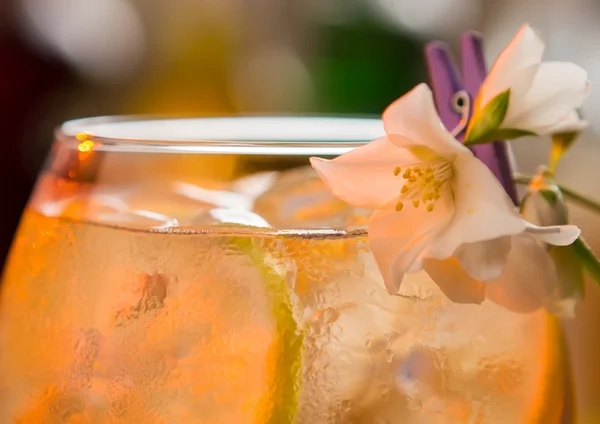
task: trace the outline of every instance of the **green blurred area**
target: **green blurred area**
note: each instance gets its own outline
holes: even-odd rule
[[[347,26],[321,28],[319,37],[322,41],[319,54],[315,61],[312,71],[315,80],[316,110],[329,113],[348,113],[357,114],[368,113],[379,114],[393,101],[411,89],[417,83],[427,79],[423,59],[423,46],[417,41],[406,35],[396,32],[387,31],[376,21],[364,19]]]

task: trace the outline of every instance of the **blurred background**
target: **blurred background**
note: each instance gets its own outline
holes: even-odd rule
[[[459,35],[466,29],[480,30],[485,36],[487,55],[491,61],[523,22],[529,22],[544,34],[548,44],[546,59],[574,61],[588,70],[593,86],[600,78],[600,25],[600,0],[170,0],[0,0],[0,196],[2,200],[0,234],[0,260],[4,260],[22,210],[52,142],[52,130],[65,119],[110,114],[227,115],[241,113],[280,113],[379,114],[390,102],[426,78],[422,44],[432,39],[445,40],[455,48]],[[600,288],[590,283],[576,321],[565,323],[573,361],[578,408],[583,422],[600,422]],[[594,92],[582,112],[593,125],[564,160],[559,177],[567,185],[600,199],[600,180],[597,167],[600,162],[600,138],[595,131],[600,122],[600,94]],[[520,171],[531,173],[547,157],[548,140],[521,140],[514,147]],[[600,252],[599,217],[575,206],[572,219],[582,227],[590,243]]]

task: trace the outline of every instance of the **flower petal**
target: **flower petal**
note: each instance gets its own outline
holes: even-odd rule
[[[454,214],[452,219],[439,237],[436,246],[431,247],[436,251],[430,251],[430,256],[442,259],[452,255],[459,246],[465,243],[472,243],[494,239],[504,236],[516,234],[524,231],[525,225],[512,202],[498,181],[486,165],[472,155],[460,155],[454,163],[454,176],[452,182],[454,198]]]
[[[525,231],[530,234],[534,235],[540,241],[557,246],[565,246],[570,245],[580,236],[581,232],[577,226],[571,225],[564,225],[540,227],[523,220],[525,224]]]
[[[479,92],[477,102],[478,106],[482,106],[486,104],[497,95],[505,91],[510,88],[513,88],[511,97],[514,97],[520,93],[515,92],[516,88],[522,86],[529,87],[535,75],[536,67],[541,61],[545,46],[543,41],[539,34],[527,24],[522,26],[513,39],[499,55],[494,63]]]
[[[512,237],[512,247],[508,259],[507,265],[501,277],[491,282],[485,283],[486,298],[500,305],[517,312],[532,312],[545,305],[547,300],[557,283],[557,276],[555,267],[553,262],[543,247],[530,235],[523,233]]]
[[[387,137],[383,137],[351,151],[332,160],[327,160],[314,157],[310,159],[312,165],[325,183],[337,197],[352,205],[372,209],[380,209],[398,197],[403,183],[394,173],[395,168],[404,166],[408,163],[413,164],[417,159],[406,150],[398,148],[391,143]]]
[[[540,65],[530,88],[522,98],[514,98],[514,103],[510,105],[504,121],[501,127],[530,130],[540,135],[546,134],[560,122],[567,118],[569,113],[580,107],[590,92],[590,84],[587,78],[587,72],[582,68],[572,63],[564,62],[545,62]]]
[[[581,119],[579,114],[576,110],[572,110],[560,121],[555,125],[547,129],[547,133],[554,134],[567,133],[576,132],[574,133],[580,132],[589,126],[589,122],[585,120]]]
[[[506,265],[511,247],[511,236],[504,236],[495,239],[471,243],[467,243],[463,244],[457,248],[453,255],[460,263],[467,273],[474,278],[483,281],[488,281],[500,277]]]
[[[449,299],[456,303],[471,303],[480,304],[485,298],[485,284],[472,277],[466,272],[457,259],[451,257],[444,260],[430,259],[424,260],[424,269],[433,280]]]
[[[390,140],[395,144],[402,147],[406,147],[410,145],[426,147],[443,156],[451,155],[468,149],[458,142],[450,135],[443,125],[437,113],[430,88],[425,84],[420,84],[408,93],[390,105],[383,113],[383,120],[386,133],[390,136]],[[404,135],[404,139],[395,135]],[[411,142],[406,143],[407,139]]]
[[[449,197],[445,196],[447,200],[443,202],[431,212],[427,212],[423,207],[416,208],[409,204],[405,205],[402,211],[388,210],[373,212],[369,227],[369,244],[389,292],[397,293],[405,273],[419,271],[422,267],[420,256],[429,243],[435,242],[435,236],[448,221],[452,215],[452,203]],[[443,196],[438,200],[444,200]]]

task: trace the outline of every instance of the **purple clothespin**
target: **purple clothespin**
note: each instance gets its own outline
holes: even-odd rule
[[[487,74],[487,67],[485,63],[481,36],[472,32],[464,34],[461,39],[461,65],[460,74],[446,44],[435,41],[428,44],[425,51],[427,64],[433,91],[438,112],[446,128],[450,131],[459,125],[462,115],[457,109],[457,93],[464,90],[468,95],[471,105],[473,105],[479,89]],[[497,177],[513,201],[518,205],[518,199],[515,185],[512,179],[512,172],[509,160],[507,143],[503,140],[492,143],[471,146],[476,157],[483,161]],[[459,142],[464,139],[464,130],[457,135]]]

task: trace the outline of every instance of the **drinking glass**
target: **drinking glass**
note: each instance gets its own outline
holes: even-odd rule
[[[333,197],[309,165],[309,156],[332,158],[384,134],[381,120],[345,118],[242,117],[201,119],[98,118],[68,122],[58,129],[52,153],[25,211],[3,277],[0,298],[0,423],[141,423],[146,424],[425,423],[558,423],[569,397],[559,325],[543,311],[517,314],[486,300],[481,305],[451,302],[425,272],[407,275],[398,296],[387,293],[365,237],[369,211],[354,208]]]

